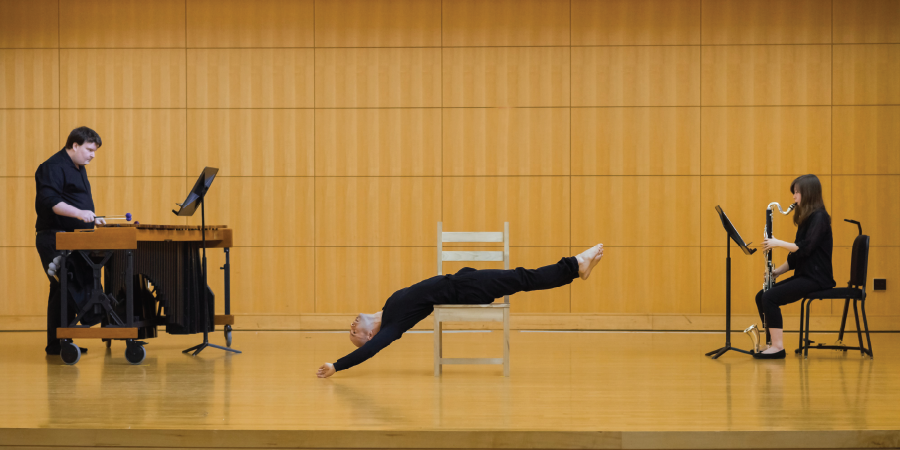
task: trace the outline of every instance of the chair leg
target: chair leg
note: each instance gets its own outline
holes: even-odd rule
[[[805,325],[804,353],[804,359],[808,359],[808,352],[810,344],[810,327],[809,322],[811,310],[811,306],[813,299],[810,299],[808,303],[806,308]]]
[[[442,369],[441,363],[442,353],[442,325],[439,314],[435,314],[434,323],[434,376],[437,377],[441,375]]]
[[[804,298],[805,299],[801,299],[801,307],[800,322],[798,340],[798,348],[795,352],[795,354],[800,354],[803,350],[803,344],[805,325],[804,327],[805,310],[806,304],[809,300]]]
[[[867,322],[867,318],[865,310],[865,301],[864,299],[860,301],[860,307],[862,311],[863,321],[865,329],[866,337],[868,345],[868,351],[870,359],[874,359],[873,349],[872,347],[869,330]]]
[[[845,331],[845,327],[847,318],[849,305],[851,300],[849,299],[845,299],[845,303],[843,312],[838,341],[842,343]]]
[[[509,317],[509,312],[508,308],[504,310],[503,319],[504,332],[503,341],[504,348],[503,349],[503,371],[505,377],[509,377],[510,373],[510,349],[509,336],[510,332]]]
[[[857,301],[858,300],[854,299],[853,306],[856,324],[858,339],[859,347],[862,355],[867,354],[864,348],[862,339],[861,328],[859,320],[859,314],[857,306]]]

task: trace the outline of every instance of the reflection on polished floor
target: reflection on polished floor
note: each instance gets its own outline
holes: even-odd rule
[[[808,361],[790,354],[785,361],[758,361],[732,351],[716,361],[703,356],[723,342],[722,334],[678,333],[512,332],[511,376],[505,379],[499,366],[448,366],[440,379],[433,376],[431,333],[410,333],[369,362],[328,379],[317,379],[313,373],[322,362],[332,362],[352,349],[345,333],[271,332],[234,332],[234,346],[245,352],[236,356],[209,348],[196,358],[179,352],[198,341],[198,336],[164,336],[149,341],[147,359],[138,367],[127,363],[121,341],[108,352],[100,341],[80,341],[91,350],[73,367],[42,354],[42,332],[0,332],[0,446],[218,447],[371,448],[833,448],[898,447],[900,437],[900,334],[872,334],[875,359],[862,358],[858,352],[811,351]],[[501,345],[499,332],[450,333],[445,339],[445,356],[493,357]],[[735,332],[733,342],[745,348],[750,340]],[[795,346],[797,334],[787,334],[786,339]],[[821,341],[833,341],[836,336],[823,334]]]

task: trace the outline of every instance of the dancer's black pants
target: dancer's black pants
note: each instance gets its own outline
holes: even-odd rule
[[[513,270],[477,270],[470,268],[464,268],[450,277],[456,290],[457,302],[467,304],[486,304],[506,295],[512,295],[518,292],[550,289],[570,284],[578,275],[578,264],[575,257],[565,257],[555,264],[546,266],[536,269],[517,268]]]
[[[760,290],[756,296],[756,302],[761,319],[767,328],[783,329],[783,320],[780,307],[797,301],[803,298],[808,294],[822,289],[814,280],[807,278],[794,276],[776,283],[772,288],[767,291]]]

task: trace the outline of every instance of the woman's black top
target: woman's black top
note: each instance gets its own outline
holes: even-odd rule
[[[821,289],[828,289],[836,286],[833,276],[832,260],[833,240],[830,218],[824,208],[813,212],[798,228],[795,240],[795,244],[799,247],[797,251],[790,253],[787,258],[789,269],[794,270],[794,276],[799,276],[811,279],[817,282]]]

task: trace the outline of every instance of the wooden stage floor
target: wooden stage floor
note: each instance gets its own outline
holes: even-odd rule
[[[723,342],[722,334],[680,333],[512,332],[511,377],[503,378],[501,366],[448,366],[440,379],[433,376],[431,333],[409,334],[367,363],[326,380],[313,375],[320,363],[336,360],[352,348],[345,333],[269,332],[234,332],[234,346],[246,353],[232,356],[211,348],[194,358],[179,351],[200,341],[197,336],[164,336],[149,341],[147,360],[137,367],[126,363],[123,343],[116,342],[111,353],[97,340],[79,342],[91,351],[75,366],[63,366],[58,357],[43,356],[41,332],[2,332],[0,342],[0,447],[213,448],[672,448],[900,448],[900,334],[872,334],[876,359],[862,358],[858,352],[812,351],[807,361],[792,354],[782,361],[758,361],[732,351],[716,362],[703,355]],[[446,356],[489,357],[500,353],[500,332],[451,333],[445,337]],[[733,342],[746,349],[750,340],[736,332]],[[797,333],[787,335],[790,346],[796,346]],[[818,336],[830,343],[837,336]],[[221,344],[221,332],[212,338]]]

